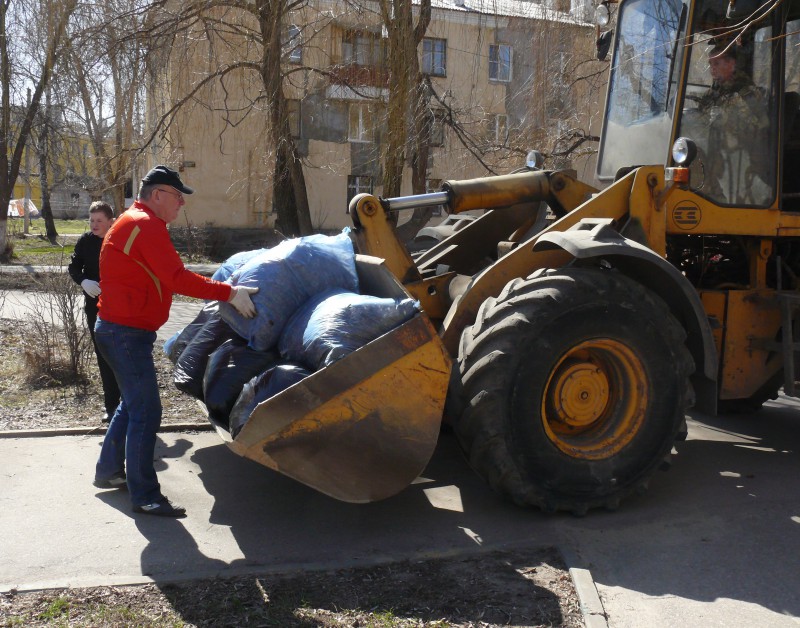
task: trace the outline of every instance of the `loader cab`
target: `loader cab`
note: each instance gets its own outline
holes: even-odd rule
[[[773,207],[791,211],[800,211],[800,178],[795,174],[800,163],[800,38],[800,1],[762,7],[756,0],[737,0],[736,5],[725,0],[625,0],[619,5],[614,50],[598,164],[598,178],[609,181],[637,165],[672,165],[671,148],[678,137],[689,137],[698,149],[691,169],[690,189],[718,206],[761,208]]]

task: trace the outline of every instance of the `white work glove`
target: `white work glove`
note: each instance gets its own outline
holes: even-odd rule
[[[230,297],[228,301],[244,318],[253,318],[256,313],[255,307],[249,296],[258,292],[259,288],[257,287],[233,286]]]
[[[88,279],[84,279],[80,284],[85,293],[91,297],[96,298],[101,294],[101,289],[99,283],[96,281]]]

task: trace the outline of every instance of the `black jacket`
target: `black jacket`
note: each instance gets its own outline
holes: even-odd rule
[[[84,279],[88,279],[96,281],[100,281],[99,264],[100,251],[104,240],[90,232],[85,232],[77,241],[68,268],[68,272],[74,282],[80,285]],[[96,305],[98,299],[90,297],[88,294],[84,293],[87,306],[91,302]]]

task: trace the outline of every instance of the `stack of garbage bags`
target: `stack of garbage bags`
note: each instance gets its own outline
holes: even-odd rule
[[[178,389],[204,402],[212,420],[228,429],[235,438],[258,404],[347,355],[412,318],[418,309],[418,302],[409,298],[384,298],[360,293],[353,248],[348,231],[334,236],[316,235],[287,240],[272,248],[237,253],[224,262],[213,276],[231,284],[260,288],[252,297],[257,313],[253,319],[246,319],[227,303],[209,302],[192,322],[165,342],[164,351],[174,365],[174,383]]]

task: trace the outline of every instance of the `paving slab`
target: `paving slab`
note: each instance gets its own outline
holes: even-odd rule
[[[552,523],[538,515],[540,531],[529,535],[530,512],[505,503],[487,490],[476,476],[464,474],[465,466],[452,439],[443,439],[436,462],[427,474],[395,498],[374,504],[354,505],[337,502],[257,464],[237,456],[212,432],[159,435],[157,468],[164,493],[189,509],[186,519],[174,520],[132,513],[126,490],[97,490],[91,483],[102,438],[92,435],[43,438],[0,438],[0,547],[0,590],[115,584],[230,575],[260,571],[363,565],[382,561],[473,552],[486,545],[499,546],[506,541],[491,531],[484,540],[477,518],[465,514],[465,500],[474,501],[477,513],[506,513],[505,523],[525,527],[524,542],[534,546],[550,545]],[[455,473],[464,476],[459,486],[454,485]]]

